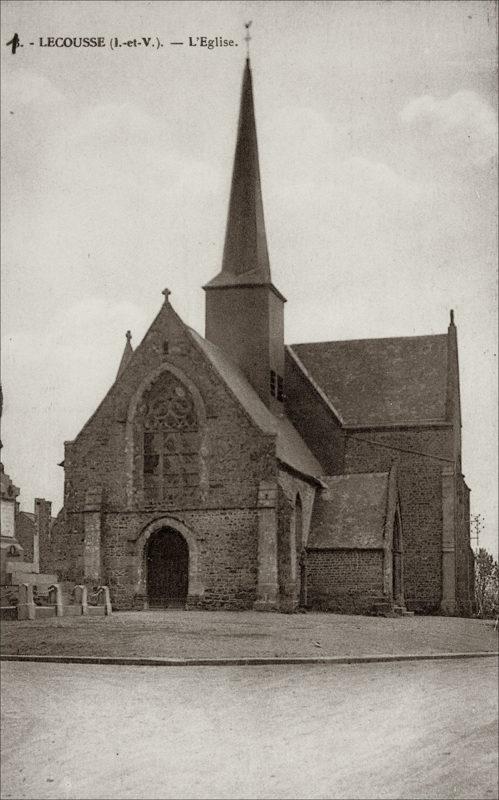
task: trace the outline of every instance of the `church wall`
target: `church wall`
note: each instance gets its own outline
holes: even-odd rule
[[[84,513],[73,513],[67,514],[63,507],[51,527],[50,537],[41,542],[40,553],[40,571],[48,573],[56,573],[60,581],[80,582],[83,578],[84,523]]]
[[[65,470],[65,509],[54,528],[51,561],[62,579],[81,581],[99,562],[95,548],[100,544],[102,565],[100,580],[109,584],[113,602],[117,608],[131,608],[139,563],[143,554],[134,552],[133,544],[148,521],[161,516],[175,516],[191,528],[198,544],[200,575],[206,592],[191,604],[207,607],[249,607],[255,599],[258,539],[257,532],[258,487],[262,480],[276,481],[275,436],[260,432],[170,309],[160,314],[128,366],[77,439],[66,447]],[[194,386],[202,408],[201,442],[202,482],[193,492],[152,500],[136,490],[142,475],[142,455],[135,450],[130,458],[130,442],[137,442],[132,420],[127,420],[132,400],[148,375],[163,374],[162,365],[171,365],[181,380],[184,375],[187,388]],[[99,508],[89,505],[89,497],[102,497]]]
[[[125,433],[127,411],[132,397],[146,376],[166,362],[179,369],[196,384],[205,405],[208,431],[210,497],[205,501],[207,505],[241,505],[241,502],[254,503],[256,496],[254,482],[260,475],[262,464],[272,448],[268,438],[258,432],[241,410],[234,399],[184,332],[153,330],[149,340],[136,354],[132,368],[128,368],[113,388],[89,424],[82,431],[75,442],[68,445],[65,466],[67,510],[82,508],[86,490],[93,486],[103,486],[106,508],[119,510],[126,505],[126,476],[127,469]],[[169,351],[167,358],[161,352],[162,339],[168,339]]]
[[[442,593],[442,469],[448,462],[453,456],[453,434],[451,428],[421,428],[416,429],[376,430],[362,430],[349,433],[346,444],[345,472],[387,471],[395,458],[399,466],[398,476],[403,527],[404,573],[404,590],[407,608],[425,613],[435,612],[439,610]],[[396,448],[430,454],[440,458],[430,458],[414,453],[408,453]],[[369,439],[383,445],[370,444],[360,439]]]
[[[279,487],[278,500],[278,566],[280,601],[280,608],[284,611],[293,610],[298,604],[300,596],[300,587],[301,575],[300,562],[302,551],[306,544],[308,538],[316,488],[308,482],[284,470],[280,470],[278,478]],[[301,503],[301,521],[297,520],[296,504],[298,496]]]
[[[242,609],[251,607],[256,597],[258,520],[256,509],[241,509],[228,510],[212,509],[201,511],[193,510],[168,514],[187,527],[195,539],[197,551],[197,570],[198,582],[204,588],[200,596],[192,596],[190,586],[188,602],[189,607]],[[130,514],[108,513],[103,519],[104,535],[104,578],[109,585],[113,606],[121,610],[136,607],[137,584],[145,548],[136,541],[139,533],[150,523],[165,515],[156,513],[146,514],[134,513]]]
[[[221,348],[236,365],[240,368],[263,401],[268,405],[270,398],[270,368],[275,369],[282,377],[283,373],[283,304],[267,286],[253,286],[248,288],[236,287],[206,290],[206,338]]]
[[[319,610],[343,613],[365,613],[371,611],[374,604],[383,600],[383,550],[341,550],[332,551],[324,550],[308,550],[307,555],[307,607]]]
[[[317,490],[315,486],[304,480],[286,471],[281,469],[278,474],[278,482],[284,493],[294,507],[296,500],[298,494],[300,497],[302,508],[302,519],[303,537],[302,545],[306,546],[308,538],[315,496]]]
[[[293,424],[323,468],[325,474],[331,475],[340,474],[344,471],[344,434],[338,421],[327,407],[288,353],[286,353],[284,391],[286,412]]]
[[[475,570],[470,567],[473,563],[473,555],[470,545],[469,535],[470,531],[469,491],[461,474],[456,477],[457,495],[457,518],[456,557],[456,598],[457,610],[460,615],[467,616],[471,615],[474,596],[474,580],[472,576]]]
[[[217,506],[226,507],[256,504],[258,481],[276,474],[272,464],[273,438],[260,432],[247,417],[204,356],[196,347],[172,311],[166,320],[157,320],[136,352],[132,363],[114,385],[97,411],[73,443],[67,443],[65,459],[65,507],[67,511],[83,509],[87,489],[102,487],[106,509],[120,510],[127,505],[126,489],[130,467],[126,457],[126,425],[128,408],[132,398],[144,379],[163,364],[170,363],[195,384],[201,396],[206,411],[209,491],[203,503],[209,507]],[[168,345],[168,355],[162,352],[166,341]]]

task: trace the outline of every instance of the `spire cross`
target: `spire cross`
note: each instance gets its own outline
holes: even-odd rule
[[[250,22],[245,23],[246,33],[244,40],[246,43],[246,48],[247,48],[246,53],[248,60],[250,53],[249,44],[251,40],[251,37],[249,33],[249,29],[252,23],[252,21],[248,21]]]
[[[171,291],[167,288],[165,288],[162,292],[162,294],[164,295],[165,301],[163,302],[168,302],[168,299],[171,293]]]

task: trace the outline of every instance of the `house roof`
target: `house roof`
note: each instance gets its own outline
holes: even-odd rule
[[[202,337],[194,329],[188,328],[195,341],[205,354],[217,372],[227,385],[251,419],[264,433],[277,435],[276,454],[278,459],[293,469],[316,478],[322,474],[322,468],[290,421],[287,417],[274,415],[265,405],[243,374],[224,353],[220,348]]]
[[[389,473],[367,473],[324,477],[320,480],[328,487],[321,491],[315,503],[310,529],[310,536],[307,547],[313,549],[371,549],[383,547],[384,531],[388,501]]]
[[[447,371],[447,334],[437,335],[326,342],[292,345],[291,350],[299,359],[314,382],[320,387],[339,414],[344,425],[367,425],[446,421]]]

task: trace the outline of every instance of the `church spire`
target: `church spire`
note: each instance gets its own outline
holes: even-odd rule
[[[222,271],[207,284],[207,288],[234,285],[254,285],[271,284],[271,279],[264,218],[258,152],[250,61],[247,57],[243,77],[237,138],[222,266]]]
[[[206,285],[206,339],[222,349],[232,362],[239,367],[265,404],[278,412],[282,413],[284,364],[284,307],[285,299],[272,283],[270,269],[264,220],[250,63],[247,57],[244,69],[237,138],[222,266],[222,271]]]

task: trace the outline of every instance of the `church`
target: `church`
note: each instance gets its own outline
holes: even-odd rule
[[[264,219],[250,61],[245,64],[223,259],[220,272],[204,287],[206,299],[205,337],[188,327],[176,313],[166,289],[159,312],[139,345],[133,350],[129,332],[115,382],[75,439],[64,444],[64,506],[39,548],[42,568],[58,574],[61,581],[109,585],[114,608],[138,610],[156,606],[294,611],[299,607],[344,613],[416,613],[470,614],[473,591],[473,558],[469,538],[469,493],[461,467],[461,424],[457,334],[452,311],[447,331],[438,335],[284,344],[284,296],[272,282]]]

